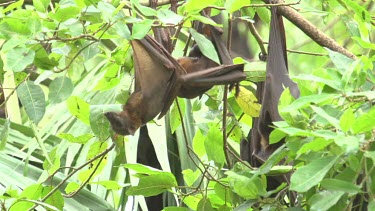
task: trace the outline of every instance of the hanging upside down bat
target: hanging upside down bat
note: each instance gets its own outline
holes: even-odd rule
[[[194,49],[194,57],[183,57],[177,60],[172,57],[162,46],[151,37],[147,35],[146,37],[140,40],[132,40],[131,43],[133,49],[133,53],[135,74],[135,91],[130,96],[122,111],[118,113],[112,112],[104,113],[111,124],[112,128],[117,134],[126,135],[134,135],[135,131],[140,127],[156,117],[159,113],[159,118],[165,115],[173,101],[177,96],[187,98],[193,98],[201,95],[208,90],[214,85],[230,84],[237,83],[245,79],[246,75],[243,72],[243,64],[235,65],[217,65],[207,58],[200,54],[200,50]],[[222,50],[218,49],[219,55]]]
[[[260,135],[260,137],[254,136],[257,138],[251,143],[255,144],[251,153],[263,160],[267,159],[279,145],[269,145],[269,136],[273,129],[271,126],[273,122],[282,120],[282,119],[278,111],[278,105],[280,97],[285,87],[289,88],[292,95],[296,98],[298,98],[300,93],[297,84],[290,79],[288,71],[285,30],[283,23],[282,16],[277,13],[277,7],[271,7],[271,17],[269,41],[268,53],[266,71],[266,79],[263,86],[258,86],[259,91],[261,92],[259,98],[262,104],[261,112],[258,120],[255,120],[253,130],[256,130],[254,134]]]

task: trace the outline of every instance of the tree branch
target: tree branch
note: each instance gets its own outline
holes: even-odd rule
[[[279,6],[278,8],[278,12],[301,30],[308,36],[318,44],[321,46],[326,47],[332,50],[340,53],[350,58],[355,59],[357,58],[354,54],[350,52],[346,49],[338,44],[336,41],[329,37],[323,32],[316,27],[310,22],[305,18],[293,9],[291,7],[283,6]],[[269,4],[269,0],[264,0],[262,1]],[[276,1],[279,2],[283,2],[280,0]]]

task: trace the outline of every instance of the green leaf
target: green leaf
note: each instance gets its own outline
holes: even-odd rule
[[[373,160],[374,164],[375,162],[375,151],[365,151],[364,156]]]
[[[364,114],[358,118],[357,119],[354,123],[352,127],[354,133],[356,134],[371,131],[369,130],[373,130],[374,127],[375,129],[375,107],[372,107],[369,112]]]
[[[325,101],[331,101],[340,95],[334,94],[329,94],[321,93],[323,94],[314,95],[302,96],[294,101],[288,106],[282,108],[280,112],[286,112],[284,113],[290,112],[306,107],[311,103],[317,104],[321,103]]]
[[[67,103],[68,111],[69,109],[70,113],[87,125],[90,125],[90,105],[83,100],[77,96],[72,96],[68,98]]]
[[[375,50],[375,44],[370,42],[368,42],[364,40],[359,37],[352,37],[353,40],[357,41],[359,45],[363,48],[365,48]]]
[[[55,78],[51,83],[49,87],[50,92],[49,93],[49,100],[51,104],[54,104],[59,103],[67,99],[71,94],[73,92],[74,86],[70,78],[64,76],[60,76],[60,77]]]
[[[173,134],[177,128],[181,125],[181,117],[185,116],[186,109],[185,108],[185,100],[181,98],[177,98],[180,107],[181,113],[181,115],[180,115],[178,107],[176,103],[174,103],[172,108],[170,110],[170,123],[171,133]]]
[[[314,160],[310,163],[305,166],[298,168],[296,172],[291,176],[291,182],[290,189],[295,191],[302,192],[306,192],[312,187],[316,185],[320,182],[335,163],[338,158],[337,156],[332,156],[330,157],[326,157]]]
[[[327,210],[338,202],[338,201],[344,193],[345,192],[327,191],[323,191],[315,194],[309,199],[310,210],[313,211],[323,211]]]
[[[363,22],[370,22],[371,20],[371,15],[367,9],[356,2],[354,1],[347,0],[343,0],[344,3],[355,12],[358,17],[360,17]]]
[[[264,23],[270,23],[270,13],[268,9],[264,7],[259,7],[255,9],[256,11],[256,12],[260,18]],[[264,2],[259,2],[262,3]]]
[[[120,190],[122,187],[117,183],[119,182],[108,180],[110,181],[104,181],[92,182],[89,184],[98,184],[103,186],[108,190]]]
[[[9,132],[10,124],[10,120],[7,118],[4,123],[3,128],[0,134],[0,151],[5,149],[5,147],[7,143]]]
[[[130,169],[134,171],[139,174],[148,174],[146,175],[159,174],[161,171],[158,169],[157,169],[147,166],[140,164],[124,164],[123,166],[126,168]]]
[[[49,13],[51,18],[52,18],[58,22],[63,22],[71,18],[76,18],[80,12],[81,11],[79,7],[71,6],[67,6],[69,7],[60,8],[54,13]]]
[[[13,36],[4,43],[1,49],[2,52],[6,52],[12,49],[13,49],[18,46],[22,46],[22,44],[26,43],[28,40],[23,36]],[[40,44],[39,46],[41,47]]]
[[[239,105],[245,114],[246,114],[252,117],[259,117],[261,106],[258,102],[258,100],[254,94],[252,92],[241,86],[239,87],[240,91],[236,97],[236,100]]]
[[[157,16],[163,24],[171,24],[175,25],[179,24],[183,17],[179,15],[168,9],[164,9],[162,8],[157,11]]]
[[[249,0],[245,1],[247,0],[228,0],[226,1],[225,2],[225,8],[229,11],[227,12],[232,13],[242,8],[243,7],[251,4],[251,1]]]
[[[94,106],[90,106],[90,125],[93,133],[101,140],[106,140],[110,135],[111,128],[108,120],[104,115],[106,112],[115,110],[119,105],[92,105]]]
[[[120,70],[120,66],[116,64],[112,64],[103,69],[104,71],[105,69],[105,73],[101,79],[99,80],[94,89],[95,90],[105,91],[111,89],[115,87],[120,83],[120,79],[118,76]]]
[[[215,48],[211,41],[208,39],[203,35],[199,33],[195,30],[192,28],[190,28],[189,31],[193,37],[199,47],[199,48],[205,56],[218,64],[220,64],[220,60]]]
[[[368,205],[367,210],[375,210],[375,200],[373,199],[372,198]]]
[[[27,26],[31,33],[34,35],[39,34],[37,33],[41,32],[42,28],[42,23],[40,18],[38,17],[32,16],[28,18],[27,22]]]
[[[346,154],[352,154],[358,152],[360,145],[361,140],[359,137],[351,136],[338,135],[334,140],[334,141],[345,153]]]
[[[93,162],[91,164],[90,168],[86,170],[79,172],[78,177],[79,181],[82,182],[87,182],[85,181],[91,182],[95,176],[100,174],[106,165],[106,159],[104,159],[101,163],[99,158]],[[95,142],[91,145],[87,155],[86,160],[89,160],[93,158],[107,149],[107,142],[98,141],[96,142]]]
[[[17,93],[20,101],[25,109],[26,113],[30,119],[31,120],[35,123],[38,124],[39,122],[43,117],[45,113],[45,108],[46,106],[44,93],[40,86],[39,85],[35,85],[32,81],[27,81],[23,83],[17,88]]]
[[[257,177],[249,178],[249,177],[238,174],[232,171],[227,171],[226,173],[228,176],[230,187],[232,188],[233,192],[237,193],[238,195],[246,199],[254,199],[259,198],[261,193],[266,191],[264,187],[264,190],[258,188],[258,185],[262,185],[262,181]]]
[[[104,22],[110,23],[114,22],[119,19],[118,12],[116,14],[116,8],[111,4],[103,1],[99,1],[98,4],[97,8],[99,9],[101,16]]]
[[[14,9],[22,7],[24,3],[24,0],[21,0],[17,1],[11,4],[4,9],[2,11],[3,14],[5,14],[10,11]]]
[[[48,70],[52,69],[58,65],[58,62],[53,58],[50,59],[48,54],[42,45],[38,44],[32,47],[34,48],[31,48],[35,51],[34,64],[36,66],[44,70]]]
[[[215,194],[220,197],[223,201],[230,202],[233,200],[233,193],[228,186],[224,186],[221,184],[217,182],[216,184],[215,182],[214,188]]]
[[[207,137],[203,135],[201,129],[197,130],[194,136],[193,141],[193,149],[196,154],[200,157],[204,156],[206,155],[206,151],[204,145],[204,141],[206,138]]]
[[[188,196],[183,198],[183,202],[191,209],[193,210],[197,210],[197,208],[198,204],[202,198],[202,196],[198,195],[188,195]]]
[[[209,131],[207,132],[207,136],[204,142],[204,144],[207,154],[208,160],[211,160],[215,162],[215,164],[221,168],[224,165],[225,161],[225,156],[223,150],[223,138],[222,131],[220,130],[218,125],[215,123],[209,125]]]
[[[153,22],[150,20],[144,20],[143,22],[139,23],[137,23],[133,24],[132,30],[131,39],[143,39],[150,30]]]
[[[146,197],[150,196],[154,196],[164,192],[171,189],[172,187],[176,187],[177,185],[176,179],[175,179],[174,175],[168,172],[161,172],[159,173],[150,175],[146,175],[139,178],[139,183],[137,186],[131,187],[126,191],[127,196],[128,195],[142,195]]]
[[[194,172],[190,169],[186,169],[182,171],[183,177],[185,182],[187,186],[193,186],[193,185],[197,180],[200,176],[201,174],[199,170],[198,169]]]
[[[33,0],[33,4],[36,10],[40,12],[46,12],[47,9],[49,5],[50,1],[51,0]]]
[[[269,137],[269,144],[274,144],[280,142],[284,137],[285,139],[286,134],[280,130],[276,128],[277,129],[272,130],[272,131]]]
[[[87,156],[86,160],[89,160],[93,158],[97,155],[101,153],[107,149],[107,144],[108,146],[107,142],[105,142],[97,141],[93,143],[90,147],[90,149],[88,153],[87,152]]]
[[[135,6],[143,15],[148,16],[156,16],[157,14],[157,13],[153,8],[144,6],[139,3],[139,0],[131,0],[132,6]]]
[[[270,170],[266,175],[268,176],[283,175],[292,171],[293,169],[293,167],[291,166],[273,166]]]
[[[191,1],[187,1],[185,5],[183,7],[185,11],[189,13],[192,12],[198,13],[201,10],[211,5],[215,5],[216,0],[203,0],[205,1],[199,0],[189,0]]]
[[[42,196],[43,186],[40,184],[34,184],[29,186],[28,186],[24,189],[20,195],[20,198],[34,199],[37,200],[41,198]],[[16,201],[12,206],[10,210],[10,211],[27,210],[31,208],[31,207],[35,204],[30,202],[24,201]]]
[[[210,200],[207,198],[202,198],[199,202],[197,207],[197,211],[215,211],[215,210],[212,206]]]
[[[190,210],[186,207],[166,207],[161,211],[188,211]]]
[[[43,169],[49,171],[47,172],[51,175],[57,171],[60,167],[60,157],[57,153],[57,149],[56,147],[54,148],[49,153],[49,158],[51,162],[50,162],[46,159],[43,163]]]
[[[340,126],[343,131],[344,132],[348,132],[351,128],[353,125],[355,121],[355,117],[353,111],[352,113],[352,109],[348,108],[343,114],[340,119]]]
[[[331,87],[336,90],[341,90],[341,88],[340,81],[333,80],[320,77],[312,75],[306,75],[302,74],[300,75],[292,77],[295,79],[304,80],[311,82],[317,82],[322,83],[330,87]]]
[[[214,21],[210,18],[208,18],[204,16],[197,14],[199,15],[191,15],[189,19],[190,20],[196,20],[205,24],[208,24],[214,26],[222,27],[222,24],[219,24]]]
[[[312,151],[316,152],[320,151],[325,148],[333,142],[333,140],[329,139],[328,140],[324,138],[316,137],[318,138],[314,138],[312,141],[305,144],[297,151],[298,156],[299,155],[304,154],[310,151]]]
[[[49,196],[45,202],[46,203],[53,206],[57,208],[57,210],[63,210],[64,204],[64,199],[60,191],[58,190],[55,192],[50,196]],[[47,186],[43,188],[42,195],[43,197],[50,193],[54,187],[52,186]]]
[[[324,48],[328,51],[329,55],[329,56],[336,67],[337,69],[341,71],[341,73],[345,73],[351,66],[354,60],[344,55],[337,52],[331,50],[327,48]]]
[[[73,143],[83,144],[87,143],[90,139],[94,137],[92,134],[84,134],[77,137],[76,137],[71,134],[63,133],[61,133],[57,136],[64,139],[65,139],[70,142]]]
[[[6,70],[10,70],[15,72],[19,72],[22,71],[29,65],[33,62],[35,54],[35,52],[31,50],[26,48],[17,47],[13,49],[12,49],[7,52],[6,52],[4,60],[4,69]]]
[[[283,159],[284,159],[287,153],[286,149],[285,149],[284,145],[283,145],[278,148],[278,149],[273,152],[271,156],[269,156],[269,157],[258,170],[259,170],[259,174],[265,174],[269,172],[272,168],[272,167],[278,163]]]
[[[327,113],[322,108],[314,106],[311,105],[310,107],[320,116],[327,120],[331,125],[337,128],[340,128],[339,120],[331,116]]]
[[[325,179],[321,181],[321,186],[326,189],[332,191],[340,191],[352,194],[356,194],[360,192],[361,192],[361,188],[358,186],[346,181],[335,179]]]
[[[70,184],[69,182],[65,189],[65,192],[68,194],[74,192],[78,190],[80,186],[78,183],[74,182],[70,182]]]

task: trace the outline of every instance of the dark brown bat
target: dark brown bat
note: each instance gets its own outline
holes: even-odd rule
[[[236,83],[247,78],[243,72],[243,65],[224,65],[207,69],[202,65],[201,61],[205,60],[205,57],[195,58],[184,58],[180,60],[181,64],[176,60],[158,43],[151,36],[146,36],[144,39],[131,41],[134,54],[135,84],[135,92],[132,93],[123,109],[121,113],[110,112],[104,113],[110,122],[113,129],[117,134],[126,135],[133,135],[138,128],[153,119],[160,113],[159,118],[166,113],[176,96],[187,97],[191,98],[200,95],[214,85],[219,84],[223,84]]]
[[[159,118],[165,115],[176,96],[184,98],[193,98],[201,95],[215,85],[236,84],[240,81],[246,79],[246,75],[243,72],[243,64],[233,65],[232,60],[224,42],[221,39],[221,33],[220,29],[209,25],[206,25],[203,29],[203,33],[212,40],[216,50],[218,53],[220,61],[223,65],[219,66],[213,61],[204,56],[199,49],[198,46],[194,46],[190,52],[188,57],[182,57],[177,60],[180,65],[186,70],[187,74],[176,77],[173,77],[167,90],[164,101],[165,103],[160,113]]]
[[[266,79],[264,83],[264,88],[257,87],[264,92],[261,94],[262,106],[257,128],[261,136],[261,142],[263,150],[268,147],[269,135],[272,131],[271,124],[275,121],[281,121],[282,119],[278,111],[278,105],[280,97],[285,87],[289,87],[291,93],[295,98],[299,98],[299,90],[297,84],[290,79],[288,72],[288,67],[286,49],[286,44],[285,31],[281,14],[277,14],[276,7],[271,7],[271,18],[269,42],[266,72]]]

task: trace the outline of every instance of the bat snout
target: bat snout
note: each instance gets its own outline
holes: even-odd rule
[[[117,134],[124,135],[133,135],[134,133],[133,131],[129,131],[128,127],[126,123],[126,119],[122,117],[119,113],[113,112],[106,112],[104,114],[110,123],[112,128]]]

